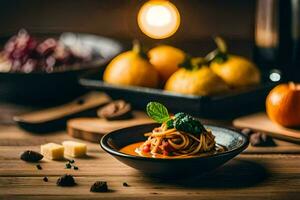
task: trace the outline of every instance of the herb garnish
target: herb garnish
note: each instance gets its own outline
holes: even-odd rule
[[[182,131],[193,134],[200,134],[206,131],[204,127],[198,119],[193,117],[192,116],[185,113],[178,113],[175,115],[175,119],[173,124],[176,129],[177,130]]]
[[[148,116],[154,120],[159,123],[166,123],[168,129],[172,128],[176,128],[177,130],[182,131],[193,134],[200,134],[204,132],[206,132],[206,130],[199,120],[199,119],[192,117],[192,116],[182,112],[175,114],[175,116],[171,118],[166,107],[160,103],[156,102],[149,102],[147,105],[147,112]]]
[[[159,123],[163,123],[169,120],[170,118],[168,111],[166,107],[160,103],[156,102],[149,102],[147,105],[146,109],[148,116],[154,120]]]

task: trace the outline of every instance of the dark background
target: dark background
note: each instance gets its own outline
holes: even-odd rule
[[[139,7],[146,1],[136,0],[1,0],[0,11],[0,35],[9,35],[16,32],[21,28],[25,28],[31,32],[44,32],[48,33],[68,31],[85,32],[97,34],[112,37],[128,43],[134,38],[138,38],[145,43],[150,45],[153,43],[169,43],[187,49],[195,54],[201,55],[206,53],[214,47],[211,37],[215,35],[221,35],[225,37],[229,43],[233,52],[248,56],[251,56],[254,27],[255,0],[174,0],[172,1],[180,11],[182,22],[180,27],[177,33],[169,39],[161,41],[153,40],[142,34],[137,25],[136,17]]]

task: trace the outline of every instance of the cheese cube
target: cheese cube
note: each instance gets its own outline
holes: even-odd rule
[[[73,157],[82,157],[86,155],[87,148],[86,144],[78,142],[72,141],[65,141],[62,143],[65,149],[65,155],[67,155]]]
[[[54,143],[46,143],[48,144],[41,145],[41,154],[46,158],[54,160],[62,160],[64,157],[64,147],[61,145]]]

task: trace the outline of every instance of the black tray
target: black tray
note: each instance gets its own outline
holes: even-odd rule
[[[270,90],[277,84],[275,83],[265,81],[260,85],[238,91],[233,91],[229,94],[218,96],[203,96],[183,95],[165,91],[161,89],[155,89],[142,87],[124,86],[119,86],[108,84],[102,81],[102,76],[103,72],[96,73],[88,73],[82,76],[79,81],[81,85],[93,90],[104,91],[114,99],[124,99],[132,104],[135,109],[145,109],[146,104],[150,101],[157,101],[166,105],[170,112],[179,112],[181,111],[189,113],[199,117],[225,118],[232,118],[241,115],[262,110],[264,109],[265,99]]]

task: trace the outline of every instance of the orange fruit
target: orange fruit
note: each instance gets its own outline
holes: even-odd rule
[[[253,85],[258,84],[260,81],[260,72],[256,65],[249,60],[243,57],[234,55],[228,55],[228,60],[225,61],[220,63],[215,61],[213,61],[210,65],[210,66],[215,73],[223,79],[226,83],[232,87],[241,87]]]
[[[267,114],[272,121],[279,124],[283,126],[290,127],[300,126],[300,84],[290,83],[286,84],[281,84],[272,89],[268,96],[267,95],[266,104],[266,110]]]
[[[103,80],[108,83],[118,85],[127,85],[147,87],[157,87],[159,80],[158,74],[156,70],[143,55],[140,51],[141,51],[139,47],[134,47],[133,50],[122,53],[113,59],[108,65],[104,72]]]
[[[182,68],[177,71],[170,77],[166,83],[165,88],[166,90],[175,92],[177,93],[193,95],[200,95],[204,96],[217,94],[222,93],[229,90],[229,89],[225,82],[213,72],[208,66],[203,66],[198,69],[190,70]]]
[[[176,71],[178,70],[178,65],[183,62],[183,61],[185,57],[185,53],[181,50],[177,48],[171,46],[165,45],[160,45],[149,50],[148,54],[150,61],[151,64],[155,67],[159,74],[160,78],[164,84],[168,78]]]

